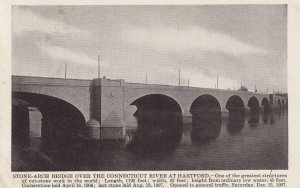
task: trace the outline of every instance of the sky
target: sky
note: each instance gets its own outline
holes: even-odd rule
[[[92,79],[98,77],[98,54],[100,58],[100,75],[112,79],[124,79],[128,82],[146,83],[146,75],[149,84],[178,85],[179,69],[181,85],[189,85],[194,87],[215,88],[217,80],[220,89],[237,89],[242,85],[253,91],[255,87],[264,93],[281,92],[287,92],[287,5],[212,5],[174,6],[170,5],[108,6],[13,6],[12,13],[12,75],[52,77],[64,78],[65,66],[67,62],[67,78],[84,79]]]

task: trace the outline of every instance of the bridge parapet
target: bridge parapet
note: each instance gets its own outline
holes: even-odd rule
[[[15,84],[30,85],[42,85],[47,86],[45,85],[54,86],[66,86],[89,87],[91,82],[91,80],[72,79],[55,78],[37,77],[19,76],[12,76],[12,81],[13,87]]]

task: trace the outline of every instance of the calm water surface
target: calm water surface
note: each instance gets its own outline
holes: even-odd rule
[[[259,114],[248,115],[244,118],[236,118],[232,117],[213,121],[209,120],[202,120],[202,126],[196,127],[189,123],[184,124],[181,137],[158,140],[159,146],[143,141],[144,136],[139,136],[129,130],[124,141],[88,141],[79,139],[70,144],[46,145],[41,145],[41,137],[31,137],[29,144],[12,146],[12,171],[32,171],[75,170],[79,171],[92,170],[96,171],[107,170],[209,170],[216,169],[220,170],[235,169],[288,169],[288,112],[277,111],[267,115]]]

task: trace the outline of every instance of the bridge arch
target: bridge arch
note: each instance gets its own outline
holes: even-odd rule
[[[253,96],[248,100],[248,107],[250,107],[251,111],[258,111],[259,109],[259,102],[257,98]]]
[[[193,102],[190,108],[190,112],[192,115],[192,128],[191,137],[193,142],[202,144],[210,142],[212,140],[216,139],[220,133],[221,127],[221,106],[218,100],[213,96],[208,94],[204,94],[196,98]]]
[[[52,144],[53,141],[64,142],[64,144],[67,142],[72,142],[71,140],[77,139],[78,131],[85,126],[85,119],[82,112],[77,108],[73,105],[61,99],[41,94],[25,92],[13,92],[12,95],[13,99],[16,99],[24,101],[28,103],[27,107],[35,107],[41,112],[42,116],[41,134],[43,142],[48,142]],[[12,119],[14,124],[18,126],[22,126],[22,122],[14,122],[15,121],[22,121],[13,115]],[[22,113],[22,110],[17,112]],[[14,105],[12,109],[16,108]]]
[[[141,101],[150,100],[148,99],[153,100],[150,98],[155,97],[157,97],[162,96],[159,98],[163,99],[164,98],[168,100],[169,102],[173,101],[172,104],[174,101],[174,105],[176,103],[179,107],[181,112],[183,113],[185,109],[183,104],[181,104],[181,101],[177,99],[175,95],[168,93],[163,92],[165,91],[154,91],[156,92],[151,92],[139,93],[137,96],[136,94],[131,96],[129,95],[128,99],[125,100],[125,106],[129,105],[130,106],[135,105],[135,107],[138,100],[140,104]]]
[[[137,109],[133,115],[136,119],[138,124],[137,130],[134,138],[130,146],[135,145],[131,148],[139,148],[143,150],[147,149],[151,151],[156,150],[167,150],[174,147],[174,145],[178,144],[181,139],[182,133],[182,111],[180,106],[177,101],[170,97],[165,95],[159,94],[150,94],[137,99],[130,104],[135,105]]]
[[[245,117],[245,108],[244,103],[241,97],[236,95],[232,95],[228,100],[226,104],[226,107],[229,112],[229,119],[226,127],[228,132],[233,135],[237,135],[238,134],[242,131],[244,127]]]
[[[134,105],[138,107],[136,108],[146,109],[161,110],[171,111],[182,112],[181,108],[179,104],[176,100],[169,96],[161,94],[148,94],[150,95],[145,95],[141,97],[134,100],[130,105]]]
[[[197,97],[194,101],[193,101],[190,108],[190,112],[192,115],[196,115],[198,111],[199,112],[215,112],[220,113],[221,111],[221,106],[219,102],[214,96],[207,94]]]
[[[245,108],[244,103],[241,97],[236,95],[234,95],[230,97],[227,101],[226,105],[226,109],[230,112],[241,111],[245,111]]]
[[[269,112],[271,109],[270,103],[268,99],[267,98],[263,98],[262,101],[261,105],[264,107],[264,111],[267,112]]]

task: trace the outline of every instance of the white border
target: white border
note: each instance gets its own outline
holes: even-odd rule
[[[300,0],[291,0],[287,1],[281,0],[202,0],[204,1],[192,0],[187,1],[181,0],[172,1],[160,0],[116,0],[110,1],[84,0],[50,0],[46,1],[36,0],[16,0],[12,1],[6,0],[0,0],[0,187],[7,188],[16,188],[22,186],[17,182],[12,180],[11,165],[11,92],[11,9],[12,5],[126,5],[134,5],[138,4],[148,5],[152,4],[159,5],[165,4],[180,5],[220,4],[288,4],[288,75],[289,119],[289,170],[275,171],[288,174],[288,188],[300,187],[299,175],[300,173],[300,102],[300,77],[299,73],[300,69]],[[270,171],[259,170],[259,171],[241,171],[201,171],[204,172],[229,172],[242,174],[245,173],[261,173],[263,172],[270,173]],[[189,173],[194,172],[189,170]]]

